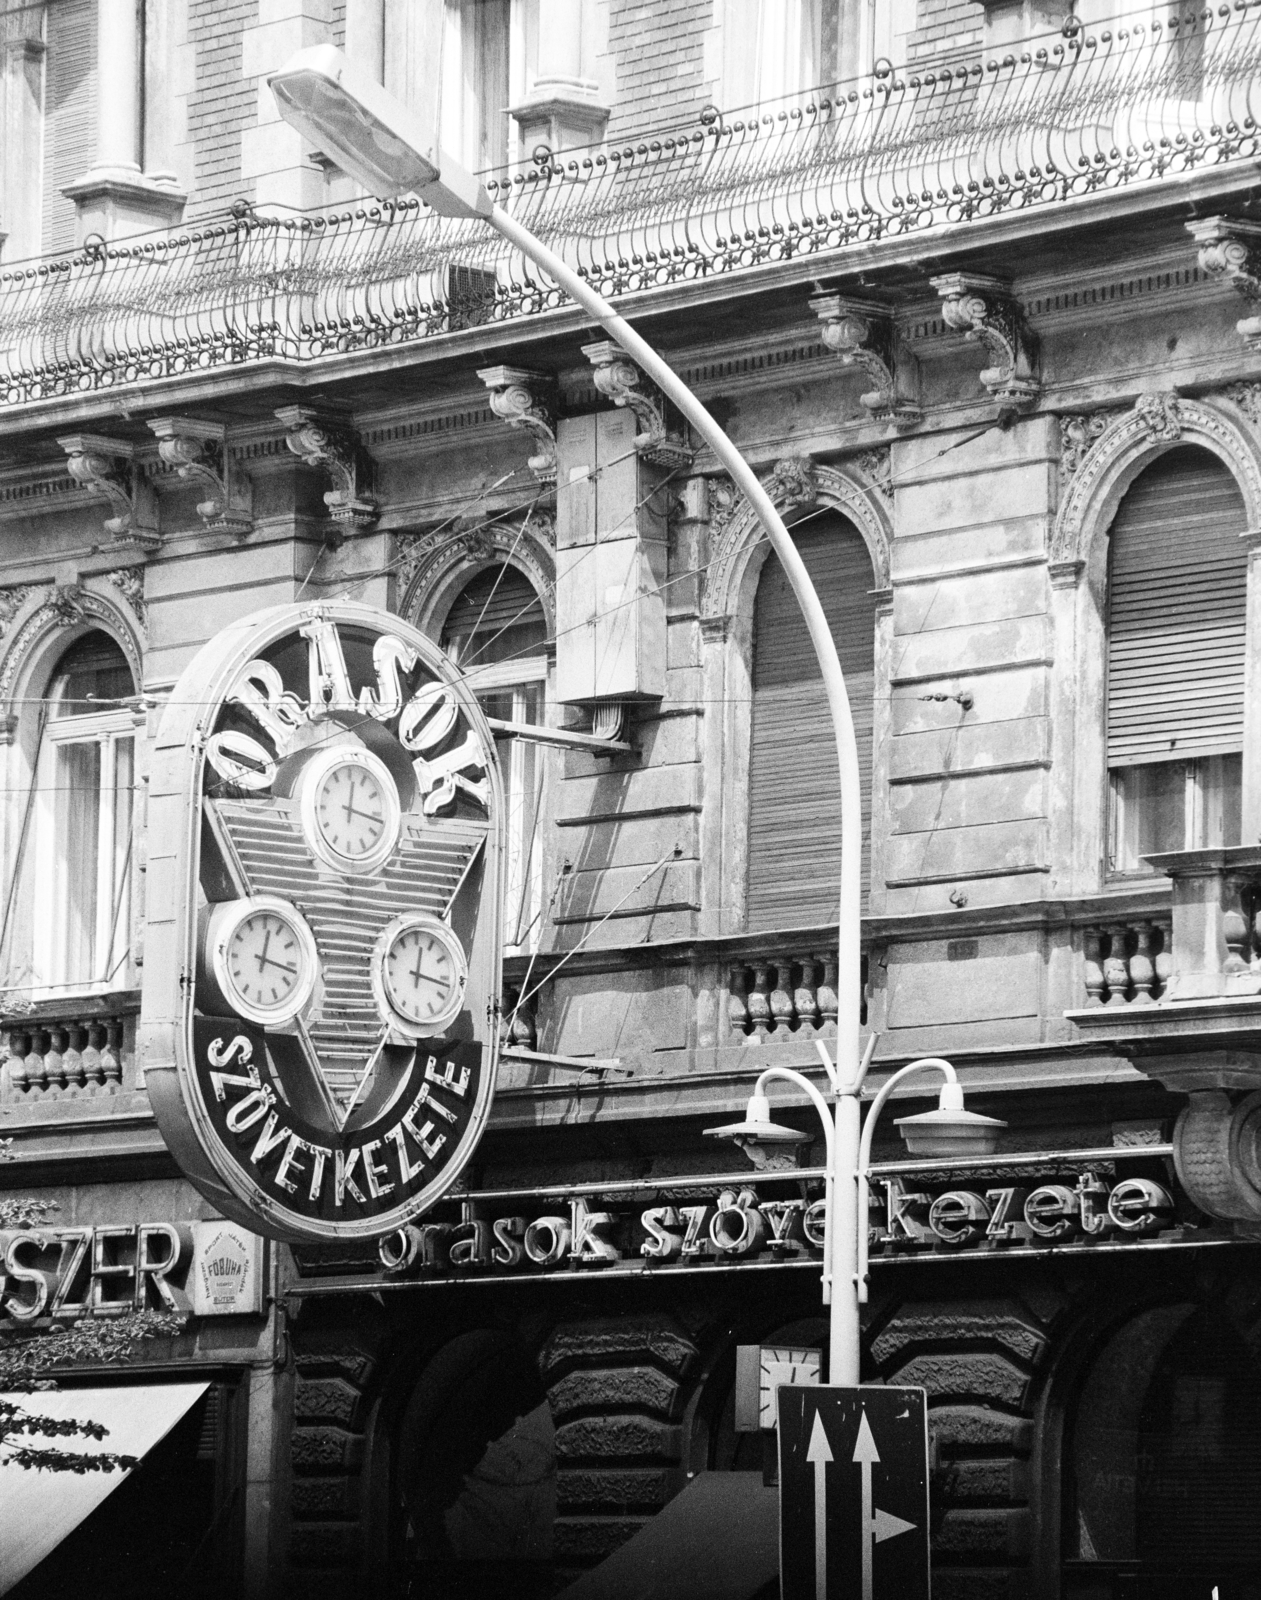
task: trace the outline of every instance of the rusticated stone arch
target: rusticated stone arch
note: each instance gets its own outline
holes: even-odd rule
[[[803,458],[791,458],[778,464],[764,485],[777,508],[789,523],[814,510],[827,507],[845,516],[861,534],[871,558],[875,591],[887,591],[890,584],[890,558],[893,528],[883,486],[875,479],[855,469],[821,466]],[[770,550],[755,510],[742,497],[735,500],[728,517],[723,521],[711,555],[702,593],[701,620],[735,617],[751,607],[756,578]]]
[[[555,1536],[556,1561],[593,1566],[633,1536],[682,1486],[684,1381],[699,1357],[696,1346],[680,1324],[669,1315],[647,1315],[564,1323],[554,1329],[540,1355],[540,1368],[557,1428],[558,1508]]]
[[[1107,535],[1124,494],[1141,471],[1169,449],[1189,445],[1201,447],[1220,459],[1233,474],[1244,500],[1250,531],[1261,531],[1261,440],[1239,406],[1224,397],[1190,399],[1170,393],[1140,396],[1133,409],[1112,421],[1084,456],[1061,502],[1051,541],[1051,570],[1089,563],[1095,544]]]
[[[494,522],[467,533],[440,530],[414,537],[406,548],[401,573],[403,581],[398,612],[435,639],[456,597],[477,573],[494,564],[508,562],[523,572],[533,585],[544,608],[549,636],[555,634],[555,522],[550,513],[532,512],[523,531],[520,522]]]
[[[1032,1304],[1025,1298],[903,1302],[883,1322],[869,1346],[884,1382],[926,1388],[935,1460],[933,1491],[933,1594],[941,1600],[994,1600],[1014,1594],[1029,1578],[1033,1539],[1029,1459],[1034,1445],[1034,1406],[1050,1347],[1048,1325],[1059,1309],[1059,1297],[1036,1295]]]

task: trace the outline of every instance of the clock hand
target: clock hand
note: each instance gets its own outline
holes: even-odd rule
[[[382,821],[381,815],[377,813],[372,813],[357,809],[348,805],[342,809],[346,811],[348,818],[353,816],[362,817],[378,823]]]
[[[268,963],[269,965],[267,953],[272,935],[270,929],[266,929],[263,948],[261,953],[257,957],[260,969],[260,973]]]
[[[296,973],[297,969],[296,965],[289,965],[278,961],[274,959],[263,959],[261,965],[270,965],[288,973]]]
[[[355,795],[355,780],[352,773],[349,777],[349,793],[346,804],[344,808],[348,821],[355,813],[353,802]]]

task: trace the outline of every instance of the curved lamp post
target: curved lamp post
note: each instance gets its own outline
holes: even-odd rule
[[[811,1098],[823,1126],[827,1156],[823,1298],[831,1306],[829,1382],[857,1386],[860,1372],[860,1306],[868,1300],[868,1216],[871,1151],[877,1120],[894,1090],[907,1079],[928,1069],[944,1075],[937,1110],[896,1120],[910,1154],[941,1158],[993,1153],[1005,1122],[965,1110],[962,1088],[953,1065],[941,1058],[921,1058],[894,1072],[879,1089],[864,1120],[861,1115],[861,1096],[877,1037],[873,1033],[854,1079],[842,1083],[822,1041],[815,1044],[832,1083],[836,1103],[835,1120],[821,1091],[799,1071],[771,1065],[762,1072],[749,1099],[744,1121],[706,1130],[709,1135],[731,1138],[743,1148],[751,1145],[801,1143],[810,1136],[772,1121],[766,1085],[776,1080],[790,1083]]]
[[[491,199],[480,182],[441,152],[436,134],[440,57],[435,50],[419,110],[404,106],[330,44],[299,52],[268,80],[282,117],[376,196],[414,194],[441,215],[483,220],[498,231],[581,306],[661,389],[701,437],[755,511],[782,566],[802,612],[820,667],[838,750],[842,833],[838,941],[837,1064],[827,1063],[842,1137],[832,1142],[837,1162],[858,1138],[858,1099],[863,1071],[859,1058],[861,971],[861,782],[851,710],[837,651],[823,608],[801,557],[773,503],[754,472],[710,414],[670,367],[578,273]],[[829,1258],[829,1278],[851,1282],[856,1270],[857,1194],[836,1167],[831,1182],[840,1212],[829,1234],[835,1255]],[[843,1313],[851,1295],[834,1302],[830,1368],[835,1382],[857,1383],[857,1305],[848,1321]]]

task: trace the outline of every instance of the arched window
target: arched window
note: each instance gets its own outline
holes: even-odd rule
[[[839,892],[841,830],[836,746],[817,660],[798,604],[776,557],[769,555],[760,576],[754,614],[747,890],[747,922],[750,930],[800,926],[835,919]],[[831,514],[813,520],[793,536],[817,589],[836,641],[854,718],[864,796],[862,829],[865,882],[869,843],[875,607],[871,561],[861,536],[845,518]]]
[[[1120,874],[1147,871],[1142,858],[1148,853],[1239,844],[1245,660],[1247,550],[1240,537],[1248,525],[1242,497],[1230,471],[1209,452],[1190,446],[1170,451],[1139,475],[1126,494],[1109,533],[1107,751],[1111,797],[1109,867]]]
[[[1165,1600],[1197,1595],[1245,1596],[1261,1593],[1261,1449],[1261,1377],[1255,1357],[1222,1309],[1183,1304],[1144,1311],[1118,1332],[1099,1354],[1080,1393],[1070,1439],[1063,1595],[1070,1600],[1115,1600],[1139,1594]]]
[[[480,571],[462,590],[449,610],[441,638],[443,648],[466,673],[488,717],[520,724],[544,723],[547,625],[542,603],[528,578],[514,566],[499,564]],[[544,770],[538,745],[516,739],[499,743],[505,788],[507,842],[504,946],[510,950],[533,947],[538,937],[541,861],[539,818]]]
[[[55,666],[39,720],[33,784],[24,825],[27,837],[25,938],[10,937],[10,969],[21,988],[53,996],[126,987],[131,978],[130,935],[133,791],[135,783],[134,720],[127,702],[137,689],[122,650],[107,634],[92,631],[69,646]]]

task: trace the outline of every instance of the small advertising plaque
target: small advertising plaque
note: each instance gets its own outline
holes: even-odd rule
[[[263,1261],[262,1238],[232,1221],[209,1221],[192,1223],[193,1259],[188,1281],[193,1314],[199,1316],[261,1314],[263,1310]]]

